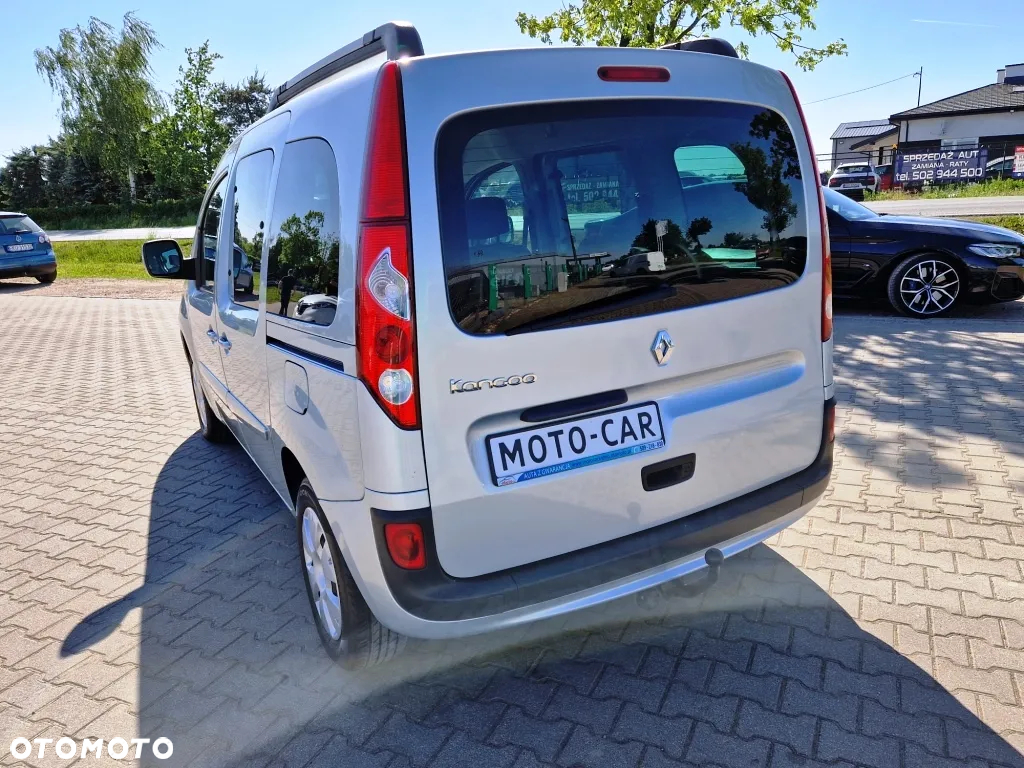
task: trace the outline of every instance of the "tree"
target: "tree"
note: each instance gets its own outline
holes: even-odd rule
[[[751,204],[765,213],[763,227],[769,234],[769,243],[776,244],[779,236],[797,217],[798,209],[793,197],[791,182],[801,178],[798,154],[793,136],[781,115],[771,110],[766,110],[755,115],[752,119],[749,134],[759,142],[734,143],[730,148],[743,164],[746,174],[746,181],[734,183],[734,188],[745,195]],[[768,150],[763,147],[767,142]]]
[[[230,135],[234,136],[260,118],[267,112],[270,96],[272,92],[265,82],[265,76],[257,72],[235,85],[230,85],[223,81],[214,87],[213,96],[214,108],[218,119],[227,129]]]
[[[124,16],[122,29],[118,35],[112,26],[94,17],[84,26],[61,30],[57,47],[38,48],[35,53],[37,71],[44,76],[61,100],[60,114],[64,133],[83,157],[96,157],[103,167],[127,179],[131,200],[136,200],[135,175],[141,161],[144,129],[150,125],[159,105],[158,97],[150,82],[149,55],[159,44],[152,28],[131,13]]]
[[[15,209],[46,206],[46,197],[44,173],[45,147],[36,146],[23,148],[10,156],[6,166],[0,172],[0,204]]]
[[[706,35],[717,30],[724,24],[741,28],[752,37],[763,35],[772,38],[780,50],[793,53],[798,66],[808,71],[829,56],[846,54],[847,45],[840,39],[819,48],[802,45],[801,31],[815,28],[813,13],[817,8],[818,0],[578,0],[578,4],[569,4],[546,16],[540,18],[520,12],[515,19],[522,33],[551,44],[553,37],[582,46],[586,41],[607,46],[634,47],[656,47]],[[741,43],[736,47],[741,56],[748,55],[748,44]]]
[[[165,197],[188,197],[201,195],[230,139],[228,130],[218,117],[214,83],[210,82],[214,64],[222,56],[211,51],[207,40],[197,49],[186,49],[186,65],[179,68],[180,77],[171,98],[172,112],[164,116],[150,131],[149,152],[157,193]]]

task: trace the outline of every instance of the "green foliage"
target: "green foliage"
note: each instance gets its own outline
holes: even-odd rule
[[[214,83],[210,82],[214,64],[221,56],[210,50],[208,40],[197,49],[186,49],[186,65],[179,68],[180,77],[171,99],[173,111],[161,119],[149,132],[147,146],[157,195],[169,197],[201,195],[230,139],[229,130],[218,117]]]
[[[201,202],[201,197],[184,200],[166,200],[132,205],[110,204],[51,206],[37,208],[12,206],[27,214],[44,229],[67,230],[103,228],[185,226],[195,226]]]
[[[796,64],[808,71],[827,57],[846,54],[847,45],[840,39],[819,48],[803,45],[801,31],[816,29],[813,19],[818,0],[577,0],[546,16],[539,17],[520,12],[515,19],[522,33],[550,44],[554,39],[579,45],[591,42],[606,46],[633,47],[656,47],[710,34],[727,25],[740,28],[751,37],[766,36],[771,37],[780,50],[794,54]],[[748,55],[748,46],[741,42],[736,48],[742,56]]]
[[[150,125],[159,105],[158,97],[150,82],[149,54],[159,45],[151,27],[130,13],[124,16],[121,33],[116,33],[112,26],[94,17],[90,18],[86,26],[60,30],[58,46],[35,50],[37,71],[46,77],[51,87],[59,97],[62,128],[67,139],[82,157],[96,159],[103,169],[127,178],[131,197],[135,197],[135,174],[141,164],[144,131]]]
[[[970,220],[1001,227],[1014,231],[1024,235],[1024,215],[1015,214],[1013,215],[966,217]]]
[[[232,137],[257,120],[267,112],[270,96],[272,92],[265,82],[265,76],[257,72],[235,85],[222,82],[214,86],[212,97],[217,118]]]
[[[143,266],[141,258],[141,248],[143,241],[108,241],[58,241],[53,244],[58,263],[58,270],[61,278],[90,278],[151,279]],[[184,255],[188,257],[192,245],[191,241],[179,241]]]
[[[23,209],[28,207],[46,204],[46,188],[43,170],[45,159],[45,148],[37,146],[19,150],[11,156],[5,168],[0,173],[0,206],[13,209]]]
[[[927,187],[917,192],[908,192],[901,188],[865,194],[865,201],[877,201],[911,199],[938,199],[968,197],[1010,196],[1024,195],[1024,179],[994,179],[978,183],[936,185]]]

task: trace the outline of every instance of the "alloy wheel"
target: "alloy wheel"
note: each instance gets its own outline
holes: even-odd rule
[[[932,259],[919,262],[911,267],[900,279],[900,297],[904,305],[909,311],[922,316],[937,314],[950,308],[957,299],[960,288],[959,275],[954,267],[942,261]]]
[[[336,640],[340,637],[342,628],[342,616],[340,595],[332,552],[326,534],[314,509],[307,507],[302,511],[302,546],[306,575],[320,622],[331,638]]]

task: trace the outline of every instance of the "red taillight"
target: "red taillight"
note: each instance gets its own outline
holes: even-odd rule
[[[597,71],[599,78],[605,81],[620,82],[667,82],[670,78],[670,71],[664,67],[648,66],[601,66]]]
[[[421,569],[426,566],[426,556],[423,532],[421,526],[417,523],[396,523],[384,525],[384,532],[388,551],[395,564],[402,568],[412,570]]]
[[[378,78],[369,131],[369,147],[364,174],[364,192],[358,256],[357,315],[357,347],[359,375],[376,400],[398,426],[413,430],[419,426],[415,338],[413,321],[411,247],[407,173],[400,68],[396,62],[390,61],[383,65]]]
[[[780,72],[790,89],[796,104],[806,138],[814,173],[815,182],[818,198],[820,222],[822,255],[821,337],[821,341],[827,341],[831,338],[833,330],[832,284],[830,245],[826,211],[819,172],[817,168],[816,157],[807,122],[795,88],[792,82],[785,72]]]

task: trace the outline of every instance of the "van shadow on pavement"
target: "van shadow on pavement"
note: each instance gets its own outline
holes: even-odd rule
[[[928,651],[909,659],[856,623],[838,602],[783,556],[763,545],[726,562],[718,585],[700,599],[662,599],[643,609],[632,599],[528,627],[454,642],[411,643],[406,654],[387,666],[351,674],[334,665],[320,649],[300,574],[293,519],[238,445],[211,446],[194,435],[181,444],[162,468],[153,491],[144,586],[82,620],[65,639],[61,655],[74,655],[104,640],[135,608],[140,608],[139,735],[172,738],[175,753],[168,761],[149,758],[143,764],[174,766],[470,766],[655,766],[679,763],[733,766],[815,766],[838,761],[875,766],[1024,765],[1021,755],[931,678]]]

